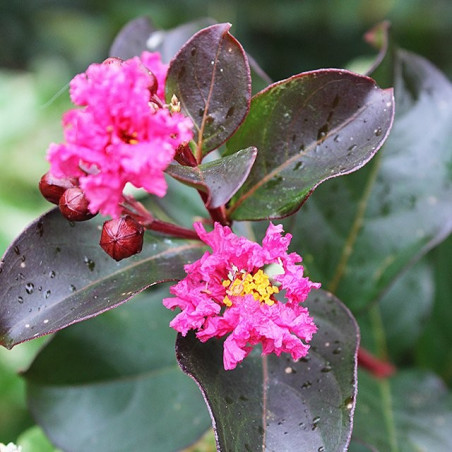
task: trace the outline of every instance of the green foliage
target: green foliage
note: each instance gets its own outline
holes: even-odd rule
[[[53,442],[64,450],[82,450],[86,448],[109,451],[140,450],[177,450],[194,442],[209,427],[209,418],[201,396],[195,384],[183,375],[178,366],[174,354],[175,333],[167,326],[173,315],[161,305],[161,299],[169,294],[163,287],[155,291],[143,293],[132,302],[104,315],[60,332],[39,355],[25,375],[28,386],[28,400],[31,411]],[[53,370],[49,376],[49,366]]]

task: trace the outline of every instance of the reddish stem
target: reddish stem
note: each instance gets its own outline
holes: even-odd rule
[[[182,238],[200,240],[198,234],[194,231],[190,229],[179,226],[174,224],[161,221],[161,220],[154,219],[151,221],[146,223],[142,223],[143,227],[175,237]]]
[[[183,166],[196,167],[199,165],[189,146],[186,142],[185,144],[180,145],[176,151],[175,160]],[[230,221],[226,218],[226,212],[224,206],[221,206],[217,208],[210,208],[207,206],[208,198],[207,194],[199,189],[198,191],[211,217],[214,222],[218,222],[224,226],[226,225],[230,225]]]
[[[130,215],[145,228],[166,234],[174,237],[199,240],[198,234],[193,230],[174,224],[162,221],[155,218],[152,215],[140,202],[131,197],[125,197],[125,202],[123,205],[123,212]]]
[[[373,375],[378,378],[386,378],[392,375],[396,372],[396,368],[391,362],[381,360],[376,357],[362,347],[361,346],[358,350],[358,365],[363,368],[369,371]]]
[[[221,206],[217,208],[211,208],[207,207],[207,205],[208,197],[206,193],[200,190],[198,190],[203,202],[204,202],[205,206],[209,213],[213,222],[218,222],[222,225],[224,226],[228,226],[232,223],[228,220],[226,216],[226,212],[224,206]]]

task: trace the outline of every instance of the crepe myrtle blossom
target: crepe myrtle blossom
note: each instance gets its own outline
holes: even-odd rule
[[[273,353],[279,356],[282,352],[289,353],[295,361],[306,355],[309,348],[308,343],[317,329],[306,308],[300,305],[307,297],[311,289],[319,288],[320,284],[311,282],[303,273],[300,256],[295,253],[286,253],[291,239],[291,234],[281,235],[283,226],[270,224],[261,245],[234,234],[229,227],[215,223],[213,231],[207,233],[201,223],[195,223],[194,227],[201,240],[211,247],[212,252],[208,251],[198,260],[185,266],[187,276],[169,290],[175,297],[163,299],[164,305],[170,309],[180,308],[181,312],[169,324],[184,336],[193,329],[200,341],[204,342],[214,337],[218,338],[228,335],[224,343],[223,363],[226,370],[234,369],[251,351],[254,345],[262,343],[262,355]]]
[[[50,171],[54,177],[76,177],[89,202],[89,210],[93,213],[99,212],[116,218],[120,216],[123,189],[128,182],[162,198],[166,194],[167,186],[163,173],[174,157],[177,147],[192,140],[192,122],[175,108],[177,101],[173,101],[169,108],[164,101],[164,87],[167,65],[163,64],[158,53],[143,52],[142,56],[126,60],[110,58],[102,64],[91,64],[85,73],[77,74],[70,83],[70,97],[74,104],[83,108],[69,110],[63,115],[64,143],[50,145],[47,156],[51,166]]]

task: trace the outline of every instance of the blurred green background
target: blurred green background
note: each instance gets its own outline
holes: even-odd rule
[[[62,137],[60,122],[62,112],[70,107],[66,85],[76,73],[84,70],[91,62],[103,60],[116,33],[130,20],[138,16],[148,15],[157,28],[171,28],[184,22],[207,16],[232,23],[232,32],[272,79],[277,80],[303,71],[326,67],[345,67],[354,59],[375,54],[362,39],[363,33],[384,19],[391,21],[395,38],[400,45],[427,57],[452,79],[452,0],[440,0],[203,0],[178,1],[174,0],[111,0],[3,0],[0,4],[0,135],[0,250],[1,254],[27,223],[50,207],[41,197],[37,189],[38,178],[46,171],[45,151],[50,141],[60,141]],[[23,382],[15,373],[27,366],[40,344],[39,341],[18,346],[11,352],[0,349],[0,442],[14,441],[22,432],[33,424],[26,411]]]

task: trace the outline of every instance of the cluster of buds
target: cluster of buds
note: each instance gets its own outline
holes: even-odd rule
[[[89,203],[83,191],[79,186],[77,178],[57,178],[53,176],[48,172],[41,177],[39,184],[39,188],[41,193],[45,199],[54,204],[58,205],[62,215],[70,221],[86,221],[96,216],[88,209]],[[118,261],[136,254],[142,251],[144,228],[128,214],[121,217],[107,221],[103,225],[100,242],[100,245],[104,251],[114,259]]]
[[[50,202],[59,206],[60,210],[64,217],[71,221],[84,221],[92,218],[96,215],[91,213],[88,207],[89,203],[84,193],[79,186],[77,178],[55,178],[49,171],[41,177],[39,184],[39,188],[44,198]]]

